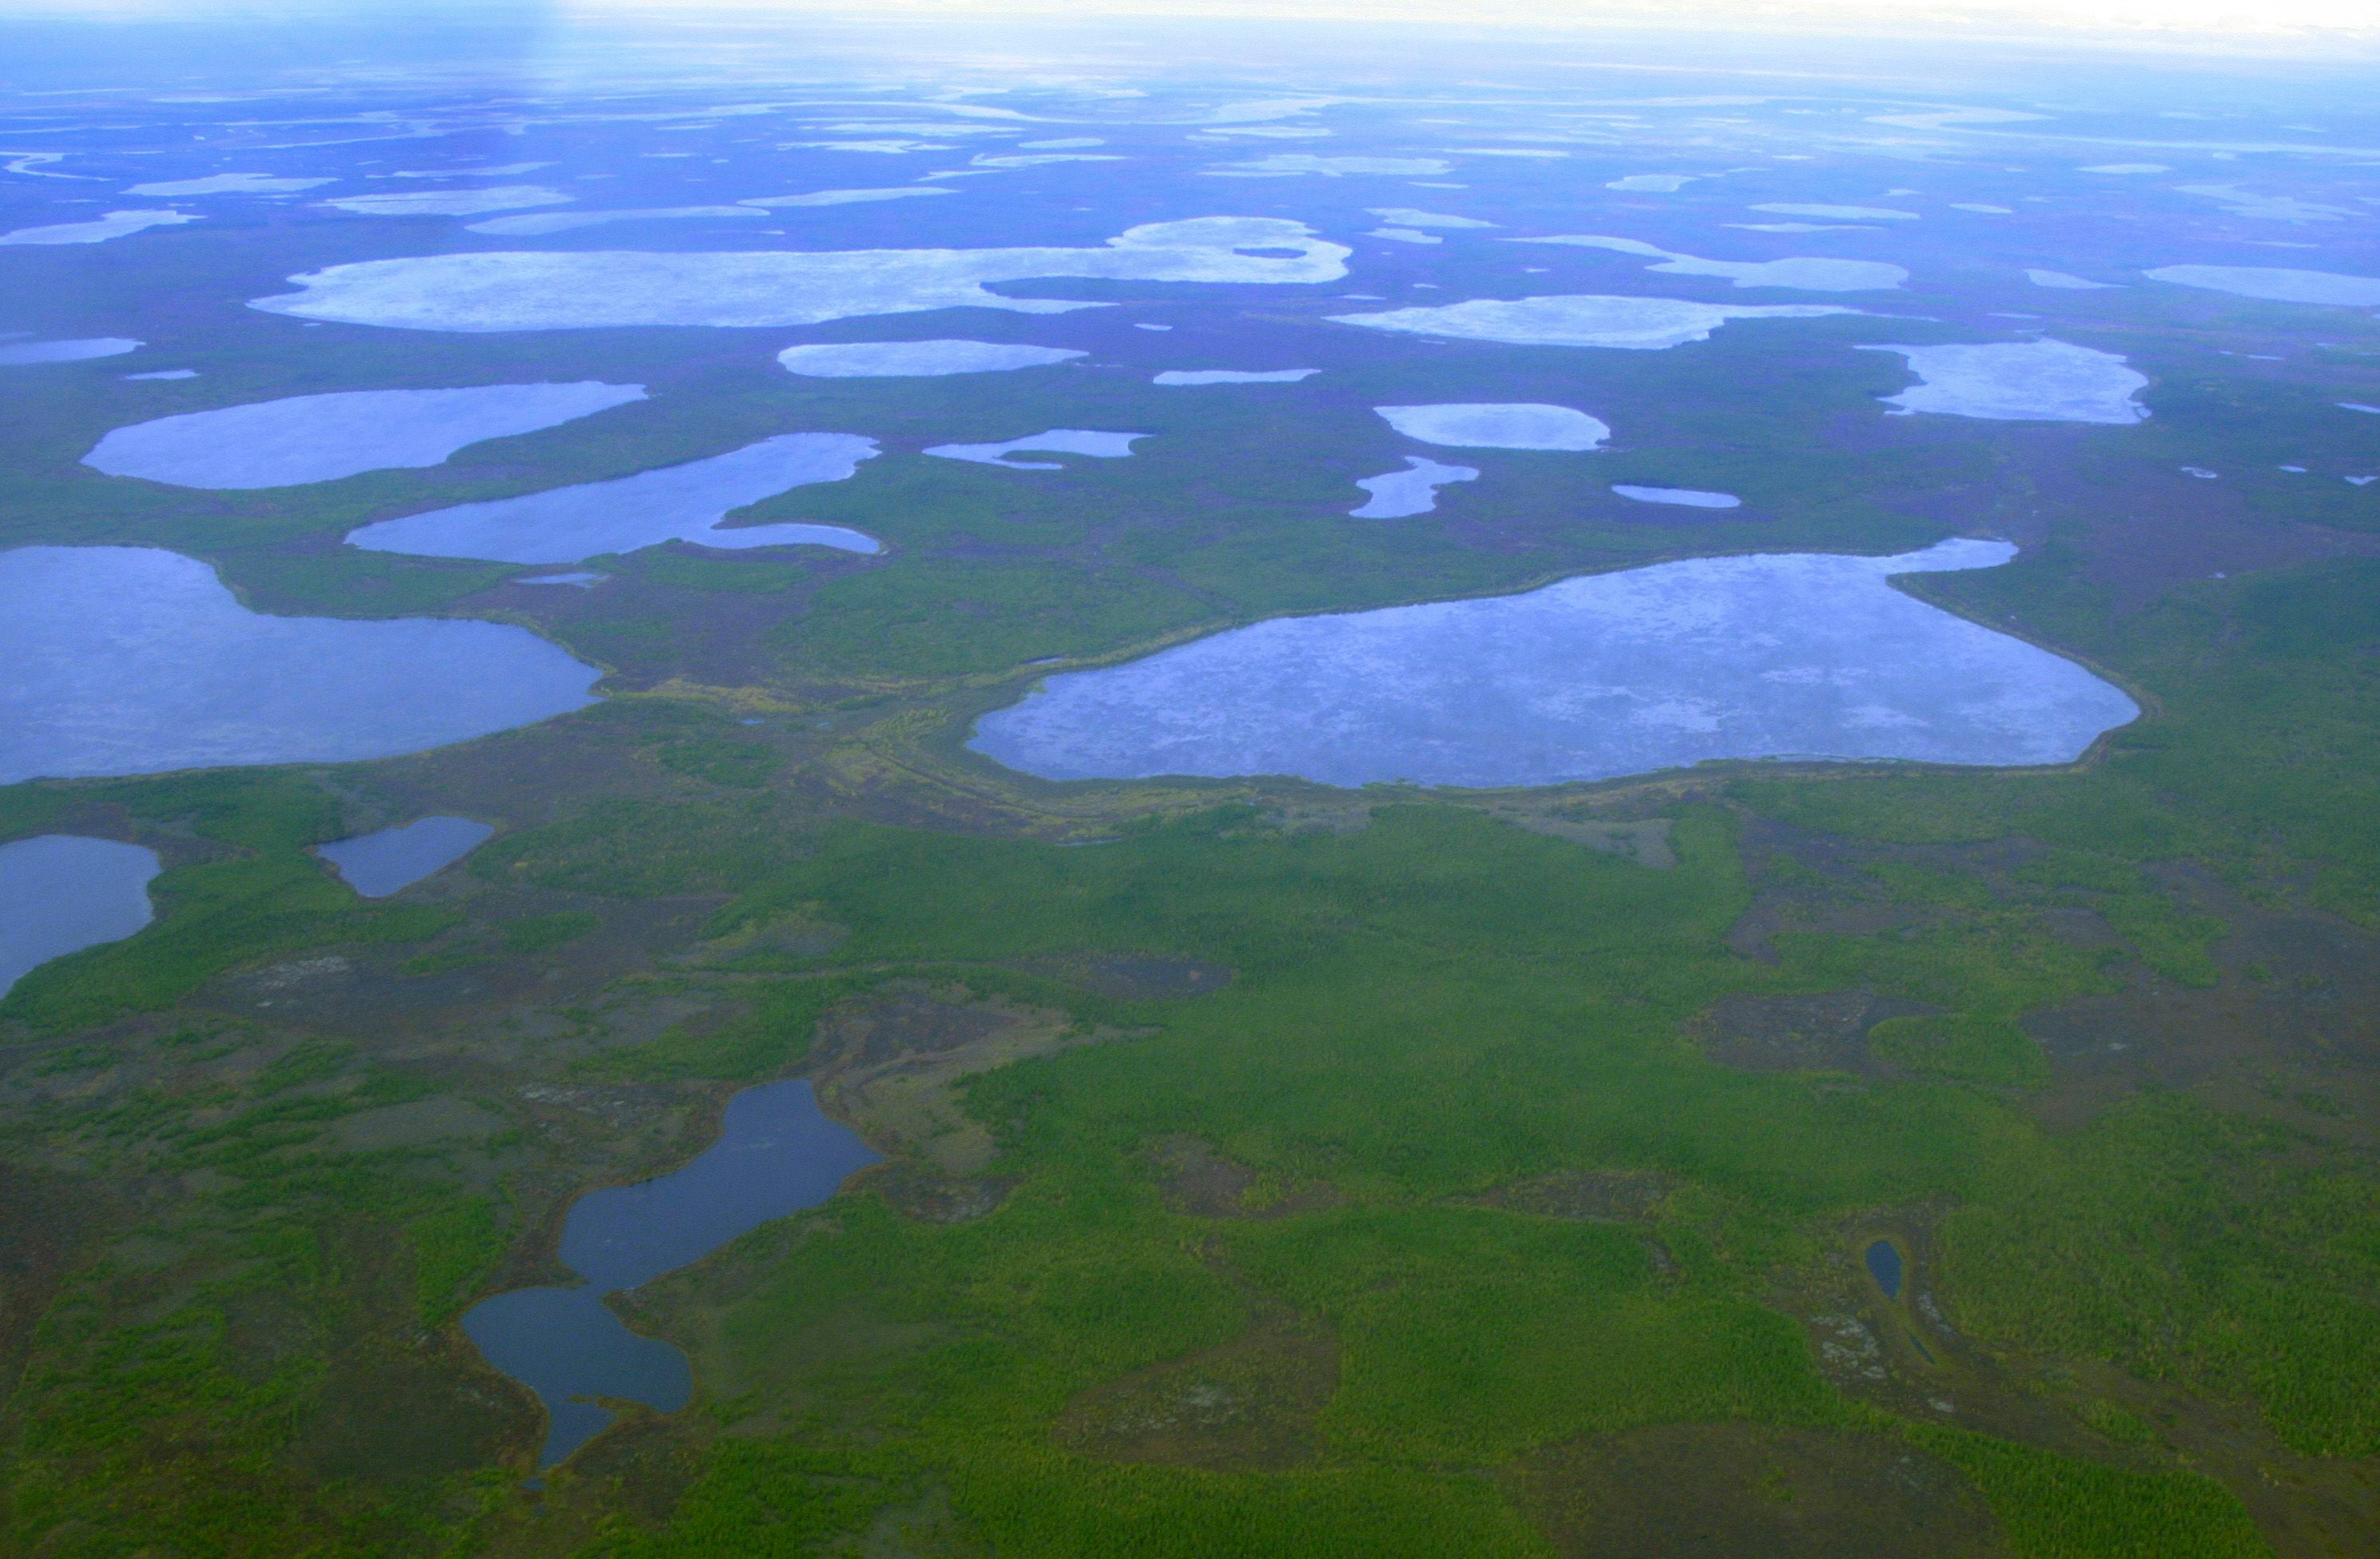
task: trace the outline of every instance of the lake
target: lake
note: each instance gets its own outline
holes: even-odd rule
[[[808,1081],[794,1078],[737,1093],[725,1109],[721,1139],[677,1171],[636,1184],[596,1190],[578,1200],[565,1219],[557,1253],[586,1283],[517,1290],[481,1301],[463,1317],[464,1329],[493,1366],[530,1386],[550,1411],[549,1430],[539,1458],[540,1470],[558,1463],[613,1421],[613,1411],[586,1398],[608,1396],[674,1413],[691,1400],[692,1373],[674,1346],[631,1333],[601,1300],[603,1294],[629,1289],[695,1261],[761,1224],[829,1200],[850,1175],[880,1160],[855,1133],[821,1114]]]

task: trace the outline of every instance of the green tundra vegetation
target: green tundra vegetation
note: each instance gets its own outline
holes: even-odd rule
[[[805,1553],[892,1519],[952,1548],[1047,1553],[1544,1552],[1512,1480],[1545,1448],[1673,1422],[1778,1423],[1894,1442],[1969,1480],[2012,1554],[2263,1553],[2266,1540],[2187,1424],[2086,1385],[2086,1364],[2222,1406],[2273,1465],[2379,1455],[2380,1188],[2362,1163],[2363,1079],[2273,1045],[2252,1097],[2131,1075],[2079,1119],[2042,1106],[2074,1090],[2023,1018],[2066,1003],[2313,978],[2218,962],[2232,926],[2159,868],[2203,860],[2257,909],[2372,926],[2380,859],[2366,808],[2380,570],[2350,565],[2215,587],[2097,631],[2070,579],[1930,579],[1978,613],[2024,600],[2156,698],[2157,714],[2071,773],[1749,772],[1567,795],[1567,820],[1662,819],[1669,865],[1583,845],[1554,814],[1386,792],[1309,816],[1280,787],[1215,786],[1070,839],[875,822],[776,783],[770,739],[677,700],[626,700],[581,718],[572,762],[636,768],[608,798],[563,798],[472,858],[465,887],[436,904],[361,906],[307,855],[358,803],[325,771],[16,786],[3,797],[14,834],[107,811],[176,843],[151,932],[43,968],[13,992],[16,1138],[55,1143],[110,1210],[96,1227],[54,1229],[53,1297],[12,1344],[25,1363],[6,1407],[12,1531],[45,1553],[101,1553],[135,1527],[170,1552]],[[544,1523],[523,1524],[511,1493],[526,1414],[474,1372],[452,1323],[466,1300],[529,1270],[566,1188],[685,1156],[703,1098],[806,1066],[822,1021],[899,989],[953,1005],[1059,1014],[1078,1043],[964,1078],[965,1113],[993,1130],[997,1211],[959,1222],[910,1215],[869,1181],[637,1294],[631,1314],[689,1348],[701,1389],[686,1415],[634,1420],[556,1474]],[[245,970],[468,951],[465,968],[549,960],[665,904],[697,915],[675,952],[581,997],[576,1029],[490,1008],[453,1038],[355,1014],[295,1025],[233,999]],[[1922,1389],[2010,1396],[2052,1431],[1972,1427],[1830,1368],[1796,1282],[1876,1218],[1923,1233],[1916,1280],[1973,1352]],[[1297,1347],[1242,1349],[1247,1411],[1295,1419],[1264,1456],[1087,1455],[1052,1434],[1084,1394],[1217,1358],[1285,1316],[1325,1341],[1330,1389],[1297,1400]],[[1867,1037],[1868,1061],[1743,1066],[1699,1015],[1853,988],[1904,1005]],[[600,1150],[508,1121],[505,1079],[669,1101],[662,1114]],[[1631,1217],[1556,1217],[1509,1193],[1564,1176],[1617,1173],[1658,1188]],[[1183,1204],[1152,1145],[1187,1139],[1245,1178],[1235,1205]],[[1082,976],[1118,959],[1227,968],[1210,994],[1156,994]],[[374,1129],[443,1100],[479,1123],[446,1137]],[[638,1030],[593,1009],[626,1001],[684,1013]],[[435,754],[371,785],[448,785]],[[1792,905],[1757,951],[1740,931],[1769,901]],[[37,1223],[42,1186],[10,1191]],[[2054,929],[2095,915],[2095,941]]]

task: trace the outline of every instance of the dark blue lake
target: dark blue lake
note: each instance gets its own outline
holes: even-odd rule
[[[609,1397],[672,1413],[686,1406],[693,1387],[688,1361],[674,1345],[630,1332],[601,1297],[681,1268],[765,1223],[827,1200],[851,1174],[880,1160],[856,1135],[820,1113],[808,1080],[789,1079],[745,1090],[726,1106],[721,1140],[676,1172],[637,1184],[593,1191],[575,1204],[565,1222],[558,1254],[587,1283],[517,1290],[484,1300],[463,1316],[463,1328],[492,1365],[532,1388],[549,1410],[549,1431],[538,1463],[541,1470],[561,1461],[610,1423],[616,1414],[595,1399]]]
[[[431,875],[475,849],[494,833],[492,826],[462,817],[441,815],[422,818],[412,822],[319,846],[315,853],[332,863],[342,878],[362,897],[384,897]]]

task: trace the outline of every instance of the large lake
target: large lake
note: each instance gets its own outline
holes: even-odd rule
[[[1886,582],[1896,574],[1995,566],[2015,554],[2005,542],[1958,539],[1895,557],[1787,554],[1697,559],[1570,579],[1524,594],[1266,621],[1120,665],[1053,676],[1018,704],[984,715],[967,745],[1005,765],[1051,780],[1285,774],[1341,786],[1399,781],[1461,786],[1535,786],[1643,773],[1718,759],[1907,760],[1940,763],[2012,765],[2066,762],[2140,712],[2128,695],[2070,661],[1922,603]]]
[[[221,765],[356,761],[409,753],[535,722],[589,704],[600,672],[520,627],[428,617],[375,621],[266,615],[244,607],[203,562],[153,548],[34,546],[0,553],[0,786],[30,778],[142,773]]]

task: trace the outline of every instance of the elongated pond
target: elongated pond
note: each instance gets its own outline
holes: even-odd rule
[[[788,1079],[747,1090],[726,1106],[720,1140],[676,1172],[637,1184],[597,1190],[578,1200],[565,1219],[557,1254],[585,1283],[516,1290],[484,1300],[463,1316],[462,1327],[492,1365],[533,1390],[549,1412],[549,1430],[538,1461],[540,1469],[558,1464],[617,1416],[600,1398],[634,1402],[662,1412],[676,1412],[691,1399],[692,1377],[686,1357],[671,1344],[630,1332],[602,1298],[689,1264],[761,1224],[829,1200],[850,1175],[879,1159],[854,1132],[822,1114],[807,1080]]]
[[[1535,786],[1644,773],[1718,759],[1885,760],[2001,765],[2067,762],[2140,712],[2128,695],[2070,661],[1931,606],[1888,585],[1892,575],[1994,566],[2015,555],[2007,542],[1954,539],[1916,553],[1883,557],[1787,554],[1696,559],[1571,579],[1524,594],[1260,622],[1121,665],[1053,676],[1019,703],[983,716],[967,745],[1005,765],[1051,780],[1284,774],[1340,786],[1399,781],[1460,786]]]

